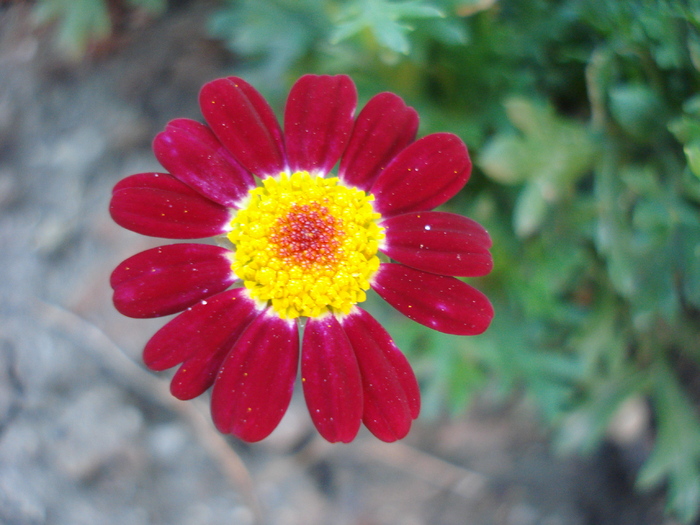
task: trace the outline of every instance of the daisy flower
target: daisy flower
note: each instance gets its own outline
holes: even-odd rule
[[[350,77],[305,75],[293,85],[285,107],[283,130],[267,102],[252,86],[236,76],[215,80],[201,88],[200,105],[206,124],[187,119],[172,120],[153,142],[154,154],[167,172],[134,174],[116,184],[109,209],[116,223],[139,234],[174,239],[216,238],[216,244],[178,243],[147,250],[123,261],[111,274],[114,304],[123,315],[144,319],[179,313],[147,342],[143,355],[146,366],[158,372],[180,365],[171,381],[171,394],[182,400],[199,396],[211,387],[211,412],[216,428],[250,442],[262,440],[275,429],[290,403],[298,369],[311,419],[321,435],[330,442],[350,442],[363,424],[379,439],[390,442],[405,436],[420,410],[419,386],[408,362],[381,324],[359,306],[370,288],[405,316],[433,329],[450,334],[473,335],[485,331],[494,314],[490,303],[483,294],[456,277],[483,276],[492,269],[489,234],[476,222],[460,215],[432,210],[454,196],[467,182],[472,166],[466,147],[457,136],[441,132],[416,140],[418,114],[393,93],[376,94],[354,118],[358,95]],[[337,176],[330,172],[338,163]]]

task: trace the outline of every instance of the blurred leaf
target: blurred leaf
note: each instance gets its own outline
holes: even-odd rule
[[[34,16],[38,24],[56,22],[56,41],[59,48],[69,56],[73,58],[79,58],[84,54],[88,44],[92,41],[107,38],[111,32],[111,23],[105,0],[39,0],[34,9]]]
[[[697,308],[700,308],[700,219],[696,210],[685,206],[678,211],[681,218],[672,246],[674,252],[678,252],[674,267],[677,276],[680,280],[685,300]]]
[[[624,402],[632,396],[644,393],[648,384],[648,380],[644,374],[632,369],[628,369],[623,373],[600,377],[586,389],[586,400],[574,410],[568,413],[562,422],[555,439],[557,448],[563,452],[577,452],[587,454],[592,453],[604,437],[613,416]]]
[[[514,134],[500,133],[491,139],[480,151],[478,163],[489,177],[502,184],[517,184],[527,179],[531,174],[521,168],[527,161],[528,153],[522,143],[522,138]]]
[[[694,96],[686,101],[683,106],[683,115],[670,123],[669,128],[679,141],[684,144],[684,151],[689,167],[693,174],[700,177],[700,96]]]
[[[697,286],[700,269],[700,215],[666,188],[660,189],[656,192],[646,195],[637,201],[633,213],[632,231],[627,254],[633,267],[627,270],[634,280],[631,297],[641,310],[645,309],[662,313],[666,319],[672,320],[680,309],[680,292],[684,293],[686,299],[696,306],[700,306],[700,291]]]
[[[497,0],[454,0],[453,4],[459,16],[465,16],[463,17],[471,16],[477,13],[491,8],[496,4]]]
[[[420,24],[420,29],[437,41],[450,46],[463,45],[469,41],[469,36],[465,26],[459,19],[449,18],[434,18],[425,20]]]
[[[610,108],[614,117],[624,130],[634,137],[645,141],[654,139],[659,133],[666,130],[665,125],[667,117],[663,103],[659,96],[648,86],[643,84],[622,84],[611,88],[609,92],[610,100]]]
[[[659,362],[654,370],[654,393],[653,398],[656,409],[658,429],[654,449],[638,476],[637,483],[640,488],[647,490],[657,487],[667,480],[669,495],[668,506],[685,522],[692,522],[700,513],[700,425],[695,409],[689,403],[668,366]]]
[[[627,166],[606,165],[597,172],[596,187],[601,212],[598,227],[598,244],[600,252],[606,255],[608,272],[615,289],[630,301],[634,318],[639,328],[649,327],[658,314],[671,323],[678,317],[681,307],[681,291],[685,290],[694,303],[697,299],[696,281],[698,256],[697,252],[700,241],[700,218],[670,187],[659,184],[660,175],[650,166],[643,168]],[[647,180],[643,184],[629,182]],[[649,182],[649,176],[657,183]]]
[[[465,411],[474,393],[484,386],[487,377],[480,356],[481,349],[478,340],[461,338],[431,331],[420,336],[416,342],[420,347],[418,374],[423,395],[422,414],[429,419],[446,412],[453,417]]]
[[[628,342],[632,331],[626,325],[626,318],[620,310],[620,301],[611,291],[599,292],[594,306],[576,328],[569,339],[569,343],[582,357],[585,368],[584,384],[591,384],[617,377],[624,378],[631,374],[628,361]]]
[[[527,397],[531,399],[548,421],[555,421],[568,409],[575,391],[575,385],[581,378],[584,370],[579,355],[538,348],[536,327],[503,303],[495,302],[494,306],[497,314],[490,329],[483,336],[479,336],[479,352],[484,364],[499,380],[499,386],[504,396],[517,387],[524,386]]]
[[[141,8],[153,14],[160,14],[164,13],[167,8],[167,0],[128,0],[129,4],[135,7]]]
[[[513,97],[506,102],[506,111],[511,121],[523,134],[522,148],[524,157],[529,160],[521,169],[526,172],[526,178],[536,178],[550,182],[556,190],[577,181],[584,174],[590,169],[594,151],[593,143],[587,127],[579,122],[565,119],[557,115],[550,106],[538,105],[526,99]]]
[[[626,54],[635,49],[644,49],[647,57],[651,58],[661,70],[682,67],[687,59],[688,54],[684,37],[689,26],[687,18],[698,8],[686,7],[686,3],[673,0],[661,0],[650,2],[635,0],[621,0],[613,1],[585,0],[580,3],[580,13],[584,20],[599,31],[606,40],[608,45]]]
[[[528,181],[518,199],[514,214],[514,227],[519,236],[526,237],[538,231],[545,216],[548,205],[557,201],[565,194],[570,192],[572,185],[591,169],[594,158],[594,146],[587,128],[578,122],[566,120],[556,115],[551,107],[537,104],[522,98],[511,98],[506,103],[506,111],[511,121],[522,133],[518,136],[508,133],[498,134],[482,149],[478,162],[487,175],[498,182],[509,184]]]
[[[368,30],[380,45],[394,52],[402,54],[408,54],[410,50],[410,44],[407,34],[413,31],[413,27],[402,21],[406,19],[427,19],[444,17],[443,13],[435,7],[420,0],[415,0],[403,2],[396,2],[388,0],[353,0],[340,13],[336,26],[331,36],[331,43],[337,43]]]
[[[546,216],[547,208],[546,190],[538,180],[528,182],[519,195],[514,210],[514,228],[517,235],[521,237],[527,237],[538,231]]]
[[[684,152],[688,161],[688,166],[694,175],[700,177],[700,141],[696,141],[686,145],[684,148]]]
[[[266,93],[274,95],[286,90],[287,86],[284,77],[296,62],[316,47],[326,36],[328,21],[324,8],[324,2],[305,0],[294,1],[288,0],[246,0],[236,1],[230,0],[227,5],[214,13],[209,21],[209,33],[214,37],[222,39],[233,52],[248,59],[244,67],[247,78],[254,83],[260,84]]]

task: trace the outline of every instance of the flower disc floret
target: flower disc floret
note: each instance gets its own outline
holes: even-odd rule
[[[246,203],[231,221],[228,238],[237,247],[232,268],[254,299],[270,304],[281,318],[316,317],[328,312],[348,314],[352,306],[365,300],[372,276],[378,271],[380,262],[377,253],[385,232],[377,223],[381,216],[373,208],[374,197],[358,189],[345,186],[336,178],[324,178],[301,171],[264,179],[261,186],[250,189]]]

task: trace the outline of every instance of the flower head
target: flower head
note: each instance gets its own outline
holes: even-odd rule
[[[185,119],[172,120],[154,141],[154,154],[168,173],[141,173],[125,178],[115,186],[109,212],[117,223],[140,234],[175,239],[216,238],[219,244],[180,243],[144,251],[122,262],[111,275],[115,306],[122,314],[142,319],[181,312],[157,332],[145,346],[144,362],[155,371],[180,365],[171,382],[171,393],[181,399],[192,399],[212,387],[211,410],[216,428],[250,442],[265,438],[276,427],[288,407],[301,360],[301,379],[312,422],[328,441],[351,442],[362,423],[381,440],[391,441],[405,437],[420,408],[419,388],[412,369],[385,329],[360,306],[370,287],[405,316],[441,332],[471,336],[485,331],[494,315],[487,297],[456,277],[483,276],[491,270],[490,237],[473,219],[432,210],[454,196],[468,180],[472,163],[460,138],[443,132],[415,140],[419,116],[397,96],[388,92],[374,96],[355,119],[356,89],[349,76],[303,76],[291,90],[284,113],[284,132],[264,98],[242,79],[233,77],[212,81],[202,88],[199,101],[207,124]],[[338,164],[337,176],[330,172]]]

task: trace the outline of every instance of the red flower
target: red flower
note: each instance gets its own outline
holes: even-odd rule
[[[169,173],[144,173],[127,177],[115,186],[109,212],[119,225],[142,234],[174,239],[217,238],[229,247],[189,243],[168,245],[142,252],[122,262],[111,275],[115,307],[125,315],[142,319],[182,312],[157,332],[144,348],[144,361],[153,371],[179,366],[170,387],[177,399],[193,399],[213,385],[211,403],[213,420],[219,430],[250,442],[263,439],[276,427],[290,403],[301,351],[301,371],[304,394],[314,425],[326,440],[350,442],[363,422],[376,437],[388,442],[405,437],[419,412],[419,388],[411,367],[383,327],[357,304],[363,302],[370,287],[407,317],[438,331],[466,336],[484,332],[493,317],[492,306],[483,294],[453,276],[481,276],[491,271],[490,238],[482,227],[470,219],[450,213],[429,211],[455,195],[466,183],[472,167],[466,147],[457,136],[440,132],[414,142],[419,116],[397,96],[386,92],[373,97],[354,120],[357,94],[349,76],[306,76],[298,80],[290,92],[284,115],[284,133],[263,97],[242,79],[233,77],[211,81],[201,90],[200,103],[207,125],[186,119],[173,120],[154,140],[154,155]],[[328,174],[340,160],[337,177]]]

